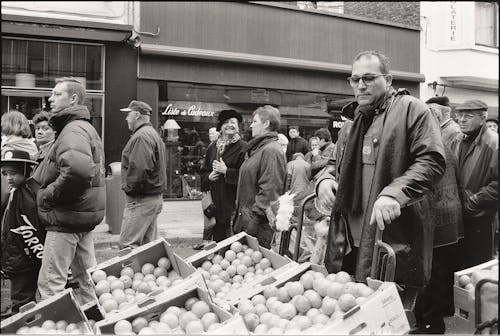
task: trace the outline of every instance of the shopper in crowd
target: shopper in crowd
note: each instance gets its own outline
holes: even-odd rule
[[[204,172],[201,177],[203,181],[207,181],[210,187],[210,193],[214,207],[215,225],[211,231],[205,239],[211,239],[217,242],[227,238],[231,235],[230,224],[231,220],[231,216],[234,212],[240,167],[244,160],[244,148],[247,144],[240,137],[240,124],[242,121],[242,116],[236,110],[222,110],[218,117],[217,131],[221,131],[218,139],[210,144],[208,148],[204,163]]]
[[[128,247],[135,248],[157,239],[157,217],[161,212],[163,204],[163,193],[166,187],[166,147],[159,134],[150,122],[152,109],[149,104],[141,101],[132,100],[126,108],[119,109],[126,114],[126,120],[128,127],[132,134],[122,152],[121,169],[122,188],[126,195],[126,202],[123,217],[123,221],[120,233],[119,244],[121,249]]]
[[[444,144],[450,146],[456,137],[462,134],[461,130],[459,126],[451,117],[451,109],[449,106],[449,101],[448,97],[444,96],[439,96],[437,97],[433,97],[427,100],[426,102],[433,113],[439,120],[442,137]]]
[[[285,189],[288,190],[292,193],[297,194],[308,189],[310,185],[311,171],[311,166],[304,158],[304,154],[300,153],[296,153],[292,156],[293,160],[287,163],[287,176],[286,185]]]
[[[462,256],[463,263],[462,267],[467,268],[490,260],[494,253],[493,249],[494,231],[496,227],[495,218],[498,208],[498,134],[486,126],[487,112],[488,106],[483,101],[475,99],[467,101],[456,107],[456,113],[461,130],[463,134],[452,143],[452,149],[458,159],[459,179],[465,190],[465,197],[463,201],[464,223],[464,240]]]
[[[287,146],[286,152],[287,162],[291,161],[293,154],[299,152],[305,154],[311,150],[309,144],[305,139],[300,136],[299,126],[289,126],[289,134],[290,140]]]
[[[33,123],[35,127],[35,135],[36,143],[38,147],[38,152],[35,158],[37,162],[41,162],[47,155],[54,142],[55,138],[55,133],[54,129],[50,126],[49,121],[51,115],[47,112],[43,111],[36,114],[33,118]]]
[[[23,113],[13,110],[3,114],[1,118],[1,154],[8,150],[21,150],[27,152],[32,160],[36,157],[38,150],[32,136],[28,120]],[[0,210],[1,211],[0,215],[3,215],[8,199],[10,188],[3,176],[1,178],[1,189],[0,193],[1,197]]]
[[[377,51],[364,51],[355,56],[352,68],[352,74],[348,79],[357,100],[350,105],[357,105],[349,135],[343,137],[347,143],[339,162],[337,178],[330,174],[320,178],[317,185],[318,202],[324,209],[333,205],[325,264],[330,273],[343,269],[355,276],[356,280],[363,281],[370,275],[376,230],[383,230],[383,241],[391,245],[396,253],[395,281],[412,293],[427,284],[430,276],[433,236],[429,195],[430,188],[440,180],[445,168],[445,156],[439,128],[427,106],[421,101],[409,95],[407,90],[401,89],[397,91],[392,88],[392,76],[389,71],[389,59]]]
[[[95,296],[91,282],[86,273],[87,269],[96,265],[96,261],[92,233],[93,228],[102,221],[105,211],[104,151],[100,136],[90,122],[90,113],[83,104],[85,95],[85,88],[77,79],[65,77],[56,79],[56,84],[49,99],[52,112],[50,123],[57,135],[51,151],[38,166],[33,176],[40,186],[37,196],[38,214],[47,231],[41,268],[38,280],[38,288],[42,301],[64,290],[70,267],[74,279],[79,283],[78,298],[81,304],[92,302]]]
[[[332,143],[331,138],[331,134],[327,128],[320,128],[314,132],[314,136],[319,137],[319,148],[312,152],[311,165],[311,174],[314,182],[320,175],[327,173],[332,173],[335,169],[334,165],[336,146]]]
[[[43,247],[45,236],[45,229],[41,225],[38,218],[36,203],[36,192],[25,181],[31,174],[36,162],[31,160],[28,152],[8,149],[2,153],[1,164],[1,172],[7,185],[11,188],[8,202],[5,213],[2,217],[1,244],[1,265],[2,275],[11,280],[11,311],[14,315],[19,312],[19,308],[30,301],[34,301],[37,287],[37,281],[43,253]]]
[[[211,143],[215,141],[219,138],[220,132],[217,131],[216,127],[211,127],[208,131],[209,142]]]
[[[31,159],[34,159],[38,151],[38,149],[32,137],[32,133],[30,128],[28,119],[26,118],[24,114],[18,111],[13,110],[3,114],[1,120],[1,151],[2,153],[7,150],[20,150],[28,152]]]
[[[487,127],[494,131],[494,132],[498,133],[498,120],[495,118],[488,118],[487,120],[486,118],[486,123]]]
[[[311,164],[313,160],[313,156],[318,157],[319,149],[319,143],[320,139],[316,136],[312,136],[309,140],[311,151],[307,152],[304,158],[305,158],[305,161]]]
[[[288,149],[289,141],[285,134],[280,133],[278,133],[278,141],[282,149],[284,154],[286,155],[287,147]]]
[[[432,188],[431,198],[432,210],[432,221],[434,225],[434,245],[430,282],[417,301],[416,318],[419,325],[418,333],[431,334],[444,334],[446,329],[443,317],[454,316],[454,301],[453,292],[454,272],[458,270],[457,256],[459,252],[457,247],[459,240],[463,239],[464,231],[462,217],[462,205],[461,198],[463,191],[458,180],[458,167],[456,157],[450,148],[450,144],[444,143],[446,166],[442,179]],[[430,103],[429,107],[441,129],[443,140],[448,128],[443,121],[447,117],[443,115],[449,111],[440,107],[435,103]]]
[[[286,176],[286,158],[279,144],[277,134],[280,124],[280,114],[278,109],[268,105],[257,108],[253,113],[253,120],[251,125],[252,139],[246,146],[246,159],[240,169],[240,176],[238,184],[236,216],[234,222],[234,233],[244,231],[258,239],[260,245],[269,248],[274,233],[269,223],[266,212],[272,202],[277,200],[284,192]]]

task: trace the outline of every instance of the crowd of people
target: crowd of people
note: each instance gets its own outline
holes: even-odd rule
[[[330,272],[346,271],[362,283],[370,276],[376,235],[381,232],[383,238],[396,252],[395,280],[406,293],[416,293],[417,333],[445,333],[443,317],[453,314],[453,272],[490,260],[494,256],[495,232],[498,228],[498,136],[495,121],[488,118],[487,105],[479,100],[469,100],[455,107],[456,121],[452,119],[449,100],[445,97],[434,97],[425,102],[413,97],[406,89],[393,89],[388,57],[376,51],[364,51],[354,58],[351,75],[348,79],[356,100],[345,106],[341,114],[347,119],[335,144],[328,129],[319,128],[308,141],[300,136],[300,127],[290,126],[288,136],[278,133],[281,121],[280,110],[270,105],[261,106],[253,112],[251,127],[252,139],[246,143],[239,135],[243,117],[235,110],[224,110],[219,113],[217,126],[209,131],[210,141],[201,170],[205,240],[221,241],[238,232],[245,232],[257,238],[261,246],[270,248],[275,235],[272,206],[286,191],[299,197],[315,193],[314,207],[325,216],[329,226],[323,263]],[[71,77],[57,80],[50,99],[51,113],[42,112],[33,118],[36,141],[32,141],[27,119],[20,112],[7,112],[2,117],[2,167],[2,241],[2,276],[12,279],[12,313],[16,313],[21,305],[31,300],[43,300],[63,290],[70,274],[79,285],[78,298],[83,305],[94,300],[90,281],[85,271],[96,264],[91,230],[103,220],[105,206],[104,153],[101,139],[89,121],[91,115],[83,104],[85,91],[81,83]],[[121,171],[122,187],[127,196],[119,248],[134,248],[157,238],[157,218],[162,209],[162,196],[166,186],[165,144],[150,122],[151,108],[147,103],[133,100],[123,111],[132,134],[122,153]],[[38,243],[24,250],[27,230],[38,239]]]

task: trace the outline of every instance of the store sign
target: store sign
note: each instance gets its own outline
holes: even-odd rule
[[[171,116],[183,116],[206,117],[214,117],[215,115],[215,111],[207,110],[203,110],[195,104],[192,105],[187,108],[180,108],[176,107],[172,104],[168,104],[164,111],[163,110],[162,115]]]
[[[338,129],[343,128],[341,127],[345,124],[344,123],[343,121],[333,121],[332,123],[332,127],[336,129]]]
[[[449,34],[450,32],[449,38],[450,42],[457,42],[457,5],[456,1],[452,1],[451,3],[450,1],[450,16],[449,29],[450,27]]]

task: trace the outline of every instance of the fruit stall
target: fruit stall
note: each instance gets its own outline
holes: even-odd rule
[[[21,312],[2,321],[0,328],[1,334],[114,334],[118,335],[187,334],[243,335],[283,334],[337,335],[354,334],[407,334],[411,328],[395,283],[368,278],[366,283],[358,283],[346,272],[328,273],[325,267],[308,262],[298,263],[287,257],[260,246],[255,238],[245,233],[240,233],[186,258],[179,257],[165,239],[161,238],[133,250],[124,250],[117,256],[88,270],[87,275],[92,280],[95,296],[95,304],[79,306],[71,289],[37,304],[31,303],[21,308]],[[497,306],[498,286],[496,282],[495,310],[491,307],[493,284],[487,279],[498,279],[498,260],[455,273],[455,297],[457,318],[461,318],[472,333],[476,328],[478,300],[481,313],[480,324],[499,314]],[[474,301],[478,292],[484,295]]]

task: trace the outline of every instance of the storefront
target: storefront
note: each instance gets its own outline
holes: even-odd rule
[[[119,108],[127,105],[130,100],[136,97],[137,83],[137,51],[129,46],[126,42],[132,31],[132,25],[88,21],[81,17],[74,19],[73,8],[68,8],[63,4],[45,4],[35,5],[28,3],[8,5],[2,3],[2,65],[1,100],[2,114],[14,110],[22,112],[30,121],[35,114],[41,111],[51,111],[48,99],[55,84],[55,79],[61,77],[75,77],[84,84],[86,91],[85,104],[89,110],[92,123],[103,139],[106,155],[106,163],[120,160],[121,147],[113,147],[128,139],[127,124],[118,125],[116,116],[120,116]],[[80,11],[91,15],[94,10],[97,17],[111,15],[108,11],[121,9],[113,5],[108,6],[96,4]],[[41,7],[47,7],[47,16],[41,15]]]
[[[277,106],[282,116],[280,132],[288,135],[288,126],[299,125],[304,138],[309,139],[318,128],[327,127],[335,140],[343,121],[340,116],[341,107],[353,100],[353,92],[346,79],[350,75],[352,58],[361,50],[378,49],[390,56],[396,87],[405,87],[418,97],[418,83],[425,79],[419,72],[419,31],[414,28],[333,14],[299,10],[295,7],[276,3],[200,2],[193,3],[173,2],[141,2],[141,30],[167,32],[154,37],[144,36],[140,48],[138,70],[138,97],[150,103],[157,114],[152,121],[167,139],[168,126],[175,125],[177,137],[166,141],[169,150],[168,177],[169,183],[167,197],[172,198],[199,198],[199,172],[204,153],[209,143],[208,129],[216,126],[218,113],[224,109],[235,109],[243,115],[241,134],[246,141],[251,138],[250,126],[253,112],[257,107],[267,104]],[[408,46],[402,51],[401,44]]]

